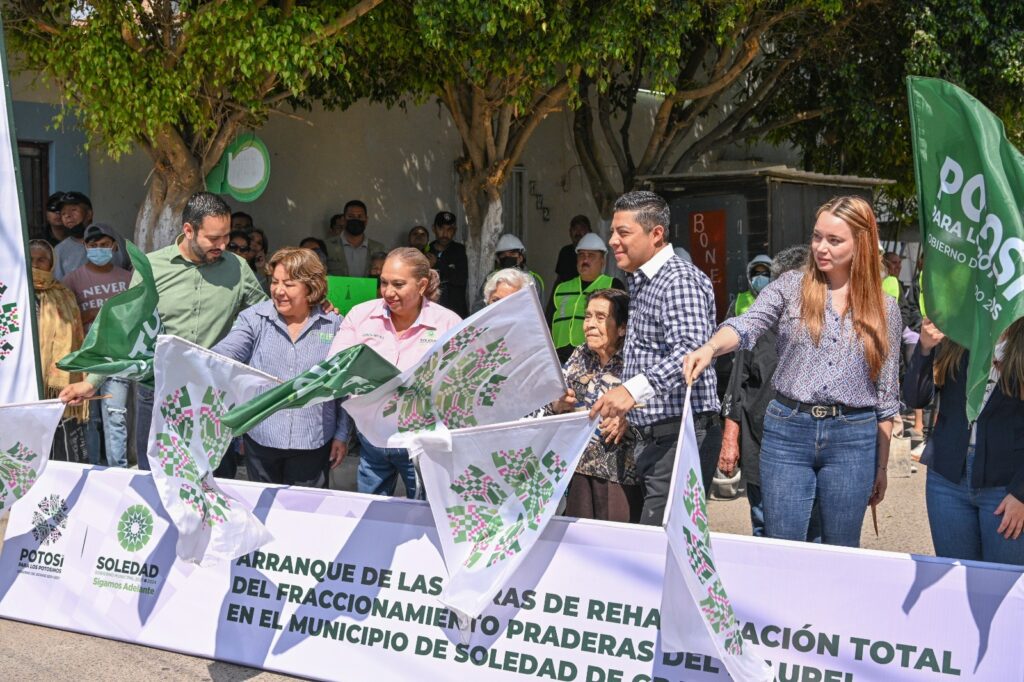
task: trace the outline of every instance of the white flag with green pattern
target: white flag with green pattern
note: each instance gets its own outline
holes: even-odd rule
[[[775,678],[771,666],[744,644],[739,624],[714,563],[705,497],[701,476],[699,453],[690,405],[691,390],[688,386],[683,409],[682,424],[675,454],[673,477],[663,524],[668,537],[664,583],[661,610],[661,650],[667,653],[685,652],[709,654],[722,661],[732,679],[738,682],[769,682]]]
[[[413,436],[409,454],[417,456],[449,575],[439,601],[466,618],[479,617],[498,591],[503,588],[540,537],[564,495],[577,464],[596,427],[584,412],[451,431],[452,447],[450,451],[436,439]]]
[[[220,420],[229,409],[280,383],[273,377],[174,336],[160,335],[157,341],[154,361],[155,381],[153,413],[147,453],[154,481],[165,508],[178,531],[177,554],[179,558],[203,565],[209,565],[249,553],[272,539],[265,527],[252,513],[220,488],[213,475],[231,441],[232,433]]]
[[[7,513],[12,505],[19,499],[24,496],[40,477],[48,460],[55,432],[65,409],[65,405],[58,400],[50,400],[18,404],[0,405],[0,493],[0,516]]]
[[[412,432],[433,432],[435,438],[448,443],[447,430],[500,423],[519,418],[563,396],[567,387],[534,286],[527,287],[483,309],[440,336],[418,362],[372,392],[347,399],[343,405],[364,437],[378,447],[404,447]]]

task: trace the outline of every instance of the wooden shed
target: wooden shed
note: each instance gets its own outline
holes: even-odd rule
[[[638,187],[658,192],[669,202],[672,214],[671,239],[674,246],[681,246],[689,252],[695,264],[710,277],[715,288],[718,321],[726,317],[737,294],[748,288],[745,271],[748,262],[758,254],[772,255],[790,246],[809,242],[817,208],[833,196],[853,194],[872,200],[878,186],[895,183],[891,180],[820,174],[796,170],[783,165],[745,170],[640,177]]]

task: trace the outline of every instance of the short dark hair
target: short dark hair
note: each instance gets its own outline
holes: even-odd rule
[[[345,217],[343,213],[342,213],[332,215],[329,222],[329,226],[333,227],[335,223],[339,220],[344,220]]]
[[[654,192],[643,190],[638,190],[625,193],[616,200],[613,211],[617,212],[622,211],[635,212],[635,219],[643,227],[644,231],[648,233],[655,227],[659,225],[664,226],[666,233],[666,240],[671,220],[671,213],[667,201],[662,197]]]
[[[573,227],[577,225],[581,225],[586,227],[588,231],[592,231],[592,227],[589,219],[586,215],[580,214],[573,217],[570,221],[569,226]]]
[[[247,245],[251,245],[251,240],[248,232],[241,230],[232,230],[229,234],[229,240],[233,240],[237,238],[241,238],[244,239]]]
[[[388,256],[388,253],[383,251],[377,251],[372,253],[371,252],[369,259],[371,262],[377,260],[386,260]]]
[[[318,248],[321,249],[326,254],[327,248],[326,243],[322,240],[316,237],[312,236],[308,236],[300,241],[300,246],[305,243],[311,241],[315,242]]]
[[[599,298],[610,302],[613,317],[619,326],[626,326],[628,321],[628,315],[630,298],[626,292],[616,289],[609,288],[596,291],[588,295],[587,299],[588,303]]]
[[[188,200],[182,213],[182,224],[189,224],[198,232],[201,228],[203,220],[210,216],[222,217],[231,217],[231,207],[220,197],[210,192],[200,191],[193,194]]]
[[[348,208],[353,207],[358,207],[363,209],[363,211],[368,213],[368,211],[365,203],[359,200],[350,200],[345,204],[343,208],[343,212],[347,212]]]
[[[254,221],[251,215],[245,212],[240,211],[236,211],[231,214],[231,219],[242,217],[248,218],[251,224]]]

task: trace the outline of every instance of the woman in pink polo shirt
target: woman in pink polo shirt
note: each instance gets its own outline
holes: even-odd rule
[[[440,295],[439,273],[430,269],[426,256],[416,248],[402,247],[391,251],[384,264],[380,278],[380,298],[357,305],[345,317],[331,345],[329,356],[360,343],[365,344],[403,371],[414,365],[446,331],[460,323],[459,316],[436,303]],[[405,449],[375,447],[357,433],[361,446],[361,455],[357,473],[357,490],[362,493],[393,495],[397,484],[397,476],[401,475],[409,498],[416,498],[417,483],[413,465]]]

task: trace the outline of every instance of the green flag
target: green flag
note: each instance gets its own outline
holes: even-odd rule
[[[922,238],[925,245],[924,298],[930,318],[952,340],[969,349],[967,417],[974,421],[981,410],[995,343],[1006,328],[1024,314],[1024,226],[1020,207],[1024,204],[1024,156],[1008,142],[1002,121],[971,95],[943,80],[909,77],[908,90]]]
[[[378,294],[378,282],[376,278],[328,276],[327,281],[328,285],[327,298],[335,307],[341,315],[346,315],[356,304],[375,299]]]
[[[292,379],[228,411],[221,420],[236,435],[243,434],[265,418],[282,409],[302,407],[350,395],[357,395],[370,392],[399,374],[399,370],[366,345],[360,344],[342,351]]]
[[[163,332],[157,309],[158,297],[150,261],[131,241],[125,241],[127,252],[142,282],[112,297],[103,305],[89,330],[80,349],[65,356],[56,364],[65,371],[77,371],[144,381],[151,384],[153,377],[153,359],[157,336]]]

